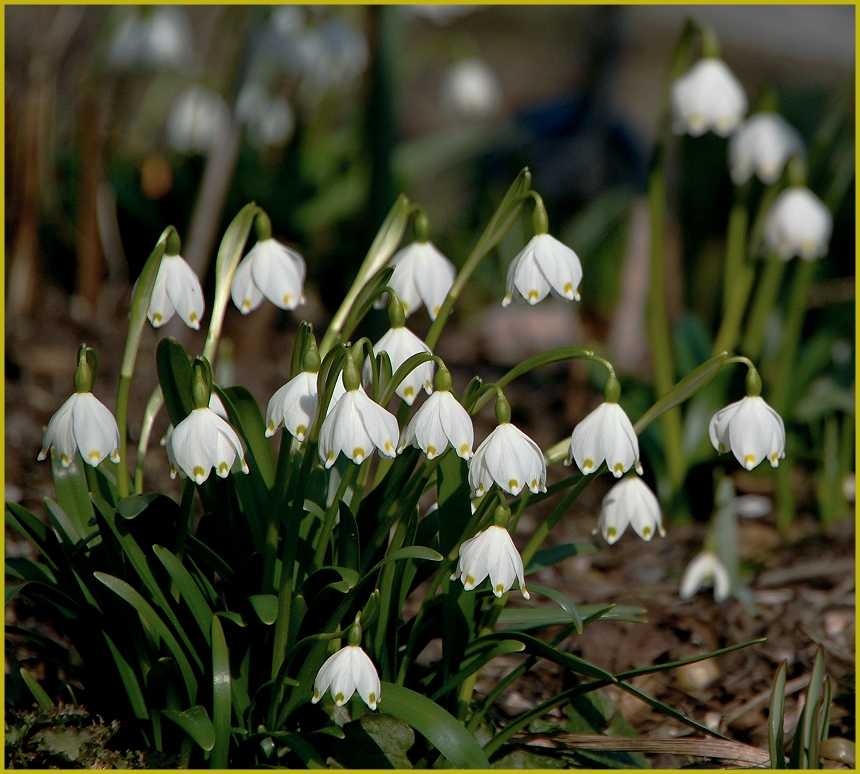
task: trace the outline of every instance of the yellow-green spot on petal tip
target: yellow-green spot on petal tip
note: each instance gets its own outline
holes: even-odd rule
[[[88,459],[96,461],[101,457],[100,453],[98,450],[94,450],[88,453]]]
[[[196,313],[192,311],[189,315],[189,320],[192,324],[193,323],[198,321],[198,317]]]
[[[199,466],[195,466],[192,471],[192,477],[196,479],[197,478],[201,478],[205,475],[205,471],[203,467]]]
[[[225,474],[227,473],[229,469],[227,464],[226,461],[223,461],[219,463],[218,468],[218,473],[221,474]]]
[[[360,462],[364,459],[365,455],[365,451],[362,447],[357,447],[353,449],[352,456],[355,462]]]
[[[307,426],[301,424],[296,427],[295,434],[299,440],[303,440],[307,432]]]
[[[474,587],[475,583],[475,579],[472,575],[467,575],[466,580],[464,584],[464,588],[468,590]]]
[[[428,456],[435,456],[437,451],[435,446],[431,445],[428,445],[427,450],[426,449]]]
[[[161,323],[163,319],[162,315],[158,313],[154,313],[153,316],[153,323],[157,324]]]
[[[564,294],[570,294],[573,292],[573,288],[572,283],[568,282],[564,284],[563,290]]]
[[[610,526],[607,530],[607,535],[609,538],[613,538],[617,536],[617,532],[616,528]]]
[[[509,488],[512,490],[518,490],[520,487],[518,480],[514,479],[510,479],[508,483]]]
[[[531,302],[535,302],[539,299],[539,294],[537,290],[530,290],[528,293],[528,301]]]
[[[414,388],[411,386],[409,386],[404,389],[404,393],[403,393],[405,398],[410,398],[414,396],[415,392]]]
[[[647,540],[647,539],[651,537],[652,532],[651,528],[647,526],[643,528],[642,532],[643,538]]]
[[[292,294],[285,294],[282,299],[282,300],[285,305],[289,305],[292,302],[293,298]]]
[[[583,463],[582,470],[585,472],[590,471],[594,466],[594,462],[590,459],[586,459]]]
[[[621,475],[619,474],[623,473],[624,468],[622,463],[618,462],[613,467],[613,472],[617,475]]]

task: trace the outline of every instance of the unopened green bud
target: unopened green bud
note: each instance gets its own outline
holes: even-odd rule
[[[618,403],[620,398],[620,384],[613,370],[611,371],[604,389],[604,397],[607,403]]]
[[[192,389],[192,397],[193,407],[196,409],[208,407],[212,388],[212,374],[211,367],[207,359],[198,355],[193,364]]]
[[[343,370],[343,383],[347,392],[358,390],[360,383],[360,378],[359,371],[355,363],[352,352],[348,351],[346,355],[346,361]]]
[[[748,397],[756,397],[760,396],[762,387],[762,382],[757,370],[751,365],[748,369],[746,377],[746,392]]]
[[[388,288],[390,298],[388,306],[388,315],[391,328],[400,328],[405,326],[405,313],[402,304],[394,291]]]
[[[267,214],[260,210],[255,217],[254,223],[255,231],[258,241],[263,241],[272,238],[272,231],[271,222]]]
[[[319,353],[313,334],[310,333],[304,337],[304,350],[302,354],[302,370],[306,372],[316,373],[320,370],[321,360]]]
[[[548,233],[548,218],[542,197],[534,191],[530,191],[535,201],[535,205],[533,213],[533,222],[534,230],[536,235],[542,235]]]
[[[82,344],[79,348],[78,355],[78,362],[73,379],[75,392],[79,393],[92,392],[96,374],[97,360],[95,352],[92,348],[88,348],[86,344]]]
[[[180,254],[181,244],[179,236],[175,229],[171,228],[166,239],[165,246],[165,255],[174,256]]]
[[[361,613],[359,611],[354,622],[350,627],[348,637],[348,646],[360,646],[362,637],[362,628],[360,622]]]
[[[495,409],[495,415],[497,424],[505,424],[510,423],[511,417],[511,409],[509,403],[499,389],[497,395]]]
[[[494,526],[507,528],[511,515],[511,510],[507,504],[499,504],[494,511]]]
[[[434,378],[434,385],[436,390],[442,392],[450,392],[452,387],[452,379],[449,370],[444,365],[440,364]]]
[[[429,221],[425,211],[423,209],[419,209],[416,216],[413,227],[416,241],[423,243],[428,241],[429,237]]]

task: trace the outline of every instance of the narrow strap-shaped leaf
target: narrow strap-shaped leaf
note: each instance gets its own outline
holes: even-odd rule
[[[610,673],[582,659],[559,650],[529,635],[515,631],[505,631],[486,635],[477,639],[476,642],[501,639],[507,639],[519,641],[525,646],[525,651],[531,654],[548,660],[572,671],[579,674],[615,683],[618,679]]]
[[[666,704],[643,692],[627,683],[621,681],[617,683],[618,687],[635,696],[664,714],[668,715],[678,720],[684,724],[696,729],[703,733],[722,739],[728,739],[727,737],[693,720]]]
[[[556,564],[572,556],[580,556],[596,552],[596,547],[591,543],[568,543],[559,545],[550,546],[538,550],[525,569],[524,574],[529,575],[539,570]]]
[[[807,698],[802,722],[799,726],[802,736],[802,742],[805,759],[802,764],[807,768],[818,768],[819,764],[818,748],[819,736],[818,721],[824,690],[824,684],[826,680],[824,653],[823,649],[819,644],[813,664],[813,669],[807,692]]]
[[[55,706],[53,702],[32,674],[24,668],[20,668],[19,672],[26,685],[33,695],[42,710],[48,710]]]
[[[107,632],[103,630],[102,634],[112,655],[133,711],[136,718],[143,720],[149,719],[149,713],[140,684],[134,670],[114,643]]]
[[[277,620],[278,610],[278,597],[269,593],[264,595],[254,595],[248,598],[248,600],[259,618],[266,625],[272,625]]]
[[[438,689],[429,697],[434,701],[445,695],[449,691],[460,686],[469,676],[473,674],[494,658],[503,655],[521,652],[525,649],[523,643],[513,640],[503,640],[480,651],[457,672],[453,675]]]
[[[210,644],[210,631],[213,612],[196,583],[189,572],[175,555],[167,549],[158,545],[153,545],[153,551],[175,583],[182,597],[192,614],[206,641],[207,645]]]
[[[490,765],[488,759],[472,734],[466,731],[462,724],[437,704],[424,696],[404,687],[388,682],[382,682],[380,708],[385,712],[403,721],[427,738],[448,760],[454,768],[469,769],[489,769]]]
[[[784,711],[785,689],[787,669],[787,662],[784,661],[779,667],[777,671],[771,693],[769,705],[768,730],[768,745],[770,757],[770,767],[774,769],[785,769],[784,734],[783,726],[784,722]]]
[[[190,552],[194,554],[202,563],[206,565],[220,576],[224,581],[225,586],[230,587],[235,583],[235,573],[231,567],[213,550],[194,535],[188,535],[187,540],[187,546]]]
[[[723,352],[710,359],[690,373],[673,387],[649,408],[634,424],[634,429],[637,435],[662,414],[677,406],[697,391],[714,377],[728,357],[728,353]]]
[[[50,498],[45,498],[45,503],[50,521],[65,551],[69,553],[73,550],[83,541],[90,530],[83,532],[79,531],[76,520],[70,517],[60,505]]]
[[[757,638],[757,639],[737,644],[703,654],[698,655],[670,662],[639,668],[618,673],[616,676],[619,680],[628,680],[646,674],[665,671],[719,656],[757,644],[765,642],[767,638]]]
[[[181,728],[205,751],[212,751],[215,745],[215,731],[205,707],[201,705],[196,705],[186,710],[182,711],[167,709],[161,711],[164,716],[172,721]]]
[[[178,619],[169,600],[153,575],[143,551],[129,531],[110,506],[98,497],[93,495],[95,505],[119,543],[125,555],[185,645],[199,669],[203,670],[203,662],[196,652],[191,641]]]
[[[56,571],[62,562],[62,551],[55,536],[44,523],[23,507],[11,501],[6,501],[6,523],[28,540],[35,546],[44,561],[48,564],[51,569]]]
[[[193,371],[189,357],[180,343],[174,339],[169,337],[161,340],[156,348],[156,363],[159,382],[171,423],[176,427],[193,409],[191,390]]]
[[[231,700],[232,684],[229,660],[229,652],[222,628],[217,616],[213,616],[211,637],[212,647],[213,713],[212,713],[215,741],[211,762],[211,769],[227,769],[231,732]]]
[[[342,501],[339,504],[338,549],[338,564],[358,572],[360,571],[361,558],[360,551],[361,547],[359,537],[358,526],[354,515],[346,502]]]
[[[577,606],[568,596],[557,590],[540,585],[535,585],[530,583],[528,588],[532,591],[542,595],[550,599],[555,602],[568,614],[576,629],[577,633],[581,634],[583,630],[583,622],[582,617]]]
[[[239,386],[232,386],[222,390],[218,389],[220,394],[228,399],[229,405],[225,404],[232,423],[246,441],[253,457],[257,464],[260,473],[268,488],[273,487],[275,475],[275,465],[270,444],[265,436],[265,423],[259,407],[254,397],[246,388]],[[235,413],[229,413],[232,407]]]
[[[5,567],[8,576],[22,580],[36,580],[51,584],[57,584],[57,580],[53,572],[44,564],[21,557],[6,558]]]
[[[570,622],[569,616],[565,611],[549,608],[507,608],[502,611],[497,620],[498,624],[505,625],[518,630],[526,630],[550,625],[565,624]],[[645,610],[637,606],[625,605],[580,605],[579,610],[584,626],[595,620],[614,620],[638,623],[643,623]]]
[[[52,474],[58,503],[73,525],[70,536],[75,544],[92,530],[88,525],[94,517],[93,509],[86,480],[76,461],[67,467],[63,466],[56,452],[52,449],[51,454]]]
[[[184,679],[188,696],[191,702],[195,701],[198,688],[198,682],[188,658],[179,643],[153,608],[137,591],[126,582],[120,579],[102,572],[95,572],[94,576],[106,586],[132,606],[139,614],[154,633],[161,638],[176,660]]]

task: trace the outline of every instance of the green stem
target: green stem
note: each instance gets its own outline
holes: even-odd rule
[[[713,349],[714,354],[735,349],[740,335],[740,329],[755,275],[755,266],[747,258],[746,252],[749,217],[748,199],[749,195],[749,185],[740,190],[736,190],[736,199],[730,214],[726,242],[726,254],[724,270],[723,305],[723,316]]]
[[[666,304],[664,276],[664,216],[665,202],[664,153],[658,149],[649,179],[648,192],[650,223],[649,294],[646,317],[646,322],[653,366],[655,394],[658,400],[671,389],[675,381],[675,367]],[[668,476],[672,494],[679,489],[685,474],[685,462],[683,450],[683,433],[680,410],[676,407],[663,414],[661,421],[664,451]]]
[[[117,491],[120,499],[128,497],[130,492],[130,484],[127,463],[128,437],[127,431],[128,405],[132,375],[121,374],[118,387],[116,407],[116,418],[120,436],[120,460],[117,471]]]
[[[156,416],[164,401],[160,386],[156,385],[145,407],[138,445],[135,475],[135,492],[139,494],[143,492],[144,482],[143,478],[146,455],[149,441]]]
[[[774,308],[778,297],[787,263],[775,255],[771,255],[766,258],[762,269],[745,332],[741,344],[741,350],[753,359],[758,359],[761,355],[766,333],[767,323]]]
[[[458,297],[480,263],[503,238],[520,214],[525,196],[530,187],[531,175],[528,169],[523,169],[514,182],[488,224],[457,276],[428,332],[425,342],[431,350],[435,348],[448,317]]]
[[[314,567],[318,568],[322,566],[333,530],[336,517],[339,511],[339,504],[344,497],[346,490],[355,478],[359,466],[352,462],[346,469],[342,477],[333,501],[325,513],[323,527],[319,535],[313,563]]]

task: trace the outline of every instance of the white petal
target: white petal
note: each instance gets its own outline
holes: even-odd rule
[[[379,450],[383,456],[392,457],[396,456],[396,445],[399,432],[396,418],[385,409],[373,402],[366,394],[356,391],[355,406],[361,418],[364,428],[372,442]]]
[[[85,462],[96,467],[109,455],[116,460],[120,439],[116,421],[110,411],[90,393],[80,393],[73,410],[73,424],[75,439]]]
[[[231,288],[231,296],[236,307],[245,315],[254,310],[262,303],[263,295],[254,282],[252,270],[252,262],[247,257],[239,263],[234,273]]]
[[[186,324],[193,329],[198,330],[204,310],[204,301],[202,289],[199,280],[194,272],[181,256],[163,256],[161,268],[165,268],[167,272],[167,294],[173,307]]]
[[[169,270],[165,263],[169,256],[163,256],[154,284],[147,313],[148,318],[153,326],[157,328],[163,325],[171,319],[175,312],[173,305],[169,299],[167,290]]]
[[[472,455],[472,448],[474,441],[474,431],[471,417],[451,392],[444,391],[433,394],[439,396],[439,419],[443,431],[449,442],[459,456],[468,460]],[[432,395],[428,402],[434,397]]]
[[[69,466],[77,450],[77,445],[73,425],[74,408],[78,402],[80,394],[76,392],[66,400],[50,419],[43,440],[43,447],[39,455],[39,459],[45,459],[52,445],[56,448],[58,456],[65,467]]]
[[[294,309],[301,301],[303,294],[304,262],[299,255],[272,239],[268,239],[257,243],[249,253],[247,260],[251,261],[251,270],[255,285],[272,303],[283,309]]]

